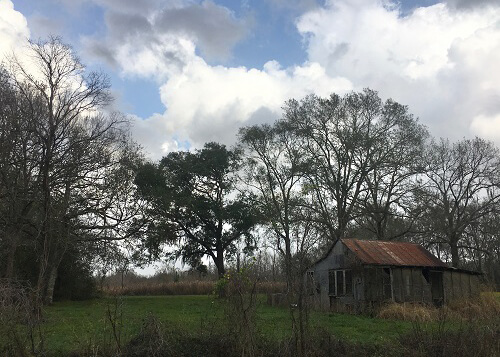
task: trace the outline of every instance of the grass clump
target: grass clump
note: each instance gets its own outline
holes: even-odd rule
[[[472,320],[482,320],[500,316],[500,301],[494,292],[483,292],[476,298],[456,300],[451,302],[446,308],[454,315],[463,319]]]
[[[495,293],[489,292],[483,292],[478,297],[466,299],[458,299],[441,308],[437,308],[431,305],[416,303],[391,303],[381,307],[376,316],[383,319],[399,320],[417,322],[428,322],[441,320],[444,316],[449,320],[455,321],[460,320],[486,320],[500,316],[500,302]]]
[[[384,306],[378,311],[377,317],[382,319],[399,320],[417,322],[426,322],[435,321],[438,317],[438,309],[430,306],[421,304],[413,303],[392,303]]]

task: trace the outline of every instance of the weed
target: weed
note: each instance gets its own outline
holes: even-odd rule
[[[492,317],[496,317],[500,316],[500,302],[492,292],[483,292],[479,297],[472,299],[460,299],[451,302],[447,307],[451,312],[457,316],[467,320],[489,319]]]
[[[429,305],[417,303],[391,303],[381,307],[376,316],[383,319],[388,319],[419,322],[423,322],[438,321],[444,316],[453,321],[464,320],[468,321],[475,320],[486,320],[495,317],[500,316],[500,302],[493,293],[486,292],[475,298],[463,299],[454,300],[444,307],[439,308]]]
[[[132,357],[147,356],[155,357],[169,355],[176,355],[168,343],[167,332],[158,318],[152,314],[148,314],[144,321],[140,331],[138,335],[132,338],[130,342],[126,346],[124,355]]]
[[[255,335],[256,325],[256,303],[257,299],[256,292],[256,281],[252,278],[250,268],[244,268],[237,272],[229,272],[224,277],[217,285],[219,296],[223,296],[225,301],[224,309],[225,307],[224,315],[227,326],[227,331],[234,331],[228,336],[235,341],[236,347],[239,350],[242,357],[255,355],[256,345]]]

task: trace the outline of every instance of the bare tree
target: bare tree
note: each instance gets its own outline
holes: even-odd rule
[[[460,251],[468,247],[464,241],[467,231],[471,232],[485,217],[497,212],[500,201],[500,151],[492,143],[479,138],[471,140],[466,139],[452,144],[447,140],[443,139],[429,147],[427,154],[428,166],[425,175],[426,179],[425,186],[421,193],[421,200],[425,210],[425,214],[423,218],[424,238],[430,239],[429,244],[441,244],[448,247],[451,257],[451,262],[454,267],[460,266]]]
[[[286,121],[278,121],[272,126],[267,125],[246,127],[241,129],[239,133],[240,139],[246,150],[245,184],[249,190],[255,194],[255,204],[263,214],[265,226],[269,227],[273,238],[274,246],[281,255],[284,261],[288,298],[292,320],[292,327],[300,356],[304,354],[304,332],[306,315],[303,290],[302,277],[307,267],[308,252],[315,243],[316,234],[315,227],[310,217],[311,213],[305,203],[307,197],[302,191],[302,186],[309,164],[300,145],[300,141],[287,126]],[[298,310],[291,306],[298,302]]]
[[[292,240],[293,226],[297,224],[297,212],[302,208],[299,203],[302,198],[301,187],[302,181],[305,174],[305,167],[306,163],[294,137],[283,127],[282,122],[278,122],[272,127],[267,125],[247,127],[240,130],[240,139],[247,149],[246,173],[245,184],[257,194],[257,204],[276,237],[276,248],[284,258],[287,281],[289,287],[294,276],[292,270],[293,238]]]
[[[376,154],[369,159],[374,161],[372,165],[373,169],[366,175],[364,184],[365,188],[360,196],[360,216],[355,220],[365,229],[371,233],[371,237],[381,240],[388,240],[399,239],[412,232],[414,228],[414,221],[418,216],[418,211],[413,209],[415,192],[420,186],[419,176],[424,173],[425,167],[422,158],[429,135],[425,127],[415,120],[406,107],[388,100],[384,109],[386,113],[381,120],[387,122],[385,135],[380,136],[375,143]]]
[[[18,108],[21,116],[30,119],[33,140],[23,141],[36,155],[30,158],[36,167],[31,173],[36,185],[37,198],[34,203],[36,208],[32,224],[35,233],[31,235],[38,262],[37,293],[46,304],[51,302],[58,267],[69,245],[79,239],[122,239],[115,234],[120,223],[133,216],[130,209],[124,208],[124,198],[133,186],[133,162],[139,157],[138,148],[129,138],[126,118],[118,114],[105,116],[100,110],[110,102],[109,84],[105,75],[94,72],[87,73],[85,69],[70,47],[57,38],[50,38],[46,41],[30,42],[28,49],[30,56],[28,60],[22,60],[14,56],[9,61],[9,70],[13,85],[22,103]]]
[[[19,109],[26,104],[14,88],[12,79],[9,74],[4,68],[0,68],[0,237],[2,262],[6,262],[0,268],[1,275],[8,279],[13,278],[15,255],[26,234],[25,232],[30,227],[34,203],[37,198],[35,173],[37,168],[36,164],[40,155],[37,146],[37,140],[33,130],[33,116],[28,116]]]
[[[376,234],[383,236],[384,223],[393,212],[390,208],[396,201],[397,192],[396,187],[404,182],[407,176],[399,170],[405,163],[408,146],[404,143],[410,137],[416,141],[425,135],[425,130],[416,123],[406,107],[388,99],[384,104],[375,91],[367,89],[359,93],[349,93],[342,97],[335,94],[326,99],[311,95],[301,101],[291,100],[285,105],[285,119],[296,136],[300,138],[311,165],[306,189],[313,193],[315,204],[312,208],[317,212],[317,223],[326,228],[325,232],[332,242],[343,237],[355,219],[365,216],[369,216],[378,227]],[[399,155],[403,156],[398,164],[395,159]]]

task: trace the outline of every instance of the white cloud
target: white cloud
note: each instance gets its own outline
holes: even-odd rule
[[[429,126],[434,135],[455,139],[473,134],[471,121],[485,110],[492,111],[494,115],[500,113],[500,108],[494,108],[500,94],[500,66],[500,4],[493,6],[480,6],[463,10],[449,7],[443,3],[416,9],[404,18],[391,2],[374,0],[338,1],[327,1],[325,7],[308,12],[298,19],[297,28],[304,36],[310,61],[314,61],[325,67],[327,75],[348,77],[357,89],[367,86],[380,91],[382,97],[392,97],[401,103],[410,105],[410,110]],[[495,126],[496,122],[492,121],[488,125]]]
[[[84,37],[84,44],[88,51],[95,56],[105,60],[112,65],[119,65],[125,75],[133,73],[143,76],[170,75],[172,70],[176,71],[188,61],[185,57],[194,52],[195,47],[210,59],[221,60],[228,59],[235,44],[247,35],[251,22],[248,18],[238,19],[230,10],[211,1],[204,1],[199,4],[186,0],[164,2],[157,0],[150,0],[144,4],[144,9],[132,0],[127,0],[123,5],[116,0],[93,0],[105,7],[105,19],[108,32],[105,38],[98,36]],[[134,63],[131,65],[122,63],[130,60]]]
[[[311,92],[324,96],[332,92],[369,87],[380,91],[383,98],[391,97],[405,105],[426,124],[434,135],[454,139],[486,132],[495,133],[499,122],[483,118],[496,118],[499,112],[500,84],[500,7],[479,7],[462,11],[449,7],[443,3],[416,9],[405,17],[392,2],[372,0],[338,0],[329,2],[323,7],[309,11],[297,20],[297,28],[305,39],[309,62],[293,68],[282,69],[277,62],[269,61],[262,70],[241,68],[212,67],[193,54],[181,72],[171,76],[161,87],[162,100],[168,109],[163,116],[169,136],[173,134],[199,145],[206,140],[216,140],[229,143],[240,126],[255,122],[271,121],[280,116],[282,103],[290,97],[299,98]],[[489,137],[500,143],[500,137],[490,135]]]
[[[30,35],[26,18],[19,12],[15,10],[13,3],[9,0],[0,0],[0,58],[3,58],[7,55],[11,54],[13,50],[25,44]]]
[[[236,134],[240,126],[274,121],[281,116],[281,107],[285,100],[293,97],[300,98],[310,93],[317,93],[321,95],[327,95],[334,91],[342,93],[352,89],[351,83],[343,78],[332,78],[326,75],[324,69],[316,63],[308,63],[294,68],[282,69],[276,61],[267,62],[262,70],[238,67],[211,66],[198,57],[184,67],[183,72],[172,76],[160,89],[161,98],[168,110],[161,116],[155,115],[141,122],[141,137],[149,137],[157,148],[149,147],[148,151],[156,158],[168,150],[179,147],[179,142],[187,141],[198,148],[208,141],[216,141],[232,145],[236,139]]]
[[[344,92],[353,88],[350,81],[339,76],[329,76],[319,63],[307,62],[300,66],[281,68],[278,62],[270,61],[261,69],[210,65],[198,54],[197,49],[202,48],[202,54],[215,51],[224,54],[243,35],[245,23],[236,19],[228,10],[209,1],[197,5],[163,9],[145,16],[134,11],[119,12],[114,9],[106,15],[108,34],[104,42],[96,38],[85,38],[88,49],[118,67],[124,76],[136,76],[155,79],[160,85],[161,100],[167,109],[163,114],[156,114],[143,120],[135,117],[134,133],[137,139],[153,157],[157,158],[168,151],[191,146],[199,147],[208,141],[217,141],[232,145],[236,140],[236,133],[241,126],[255,123],[272,122],[281,115],[281,107],[285,100],[294,97],[299,98],[311,93],[328,96],[333,91]],[[190,25],[190,19],[195,20],[195,25]]]
[[[490,140],[494,140],[500,143],[500,113],[494,115],[489,117],[485,115],[479,115],[474,118],[470,126],[471,127],[471,131],[479,136]]]
[[[337,92],[368,87],[379,90],[383,98],[391,97],[409,107],[429,127],[434,135],[458,139],[464,136],[489,133],[488,138],[500,141],[500,136],[494,135],[499,122],[495,119],[500,111],[499,99],[500,64],[500,7],[481,7],[461,11],[443,4],[419,8],[404,17],[393,3],[387,1],[367,0],[338,0],[306,13],[297,20],[297,28],[304,37],[309,60],[304,65],[283,69],[276,61],[269,61],[262,69],[232,68],[209,65],[195,53],[194,42],[181,70],[167,74],[168,79],[160,88],[161,98],[167,109],[163,115],[145,121],[164,122],[162,137],[176,138],[164,147],[172,148],[175,140],[181,138],[199,147],[204,141],[215,140],[227,143],[234,142],[238,128],[252,123],[271,122],[280,116],[282,103],[289,98],[300,98],[312,92],[322,96]],[[123,64],[124,68],[133,68],[132,64]],[[143,64],[148,63],[148,57],[144,56]]]
[[[500,97],[500,4],[483,0],[480,6],[472,6],[470,1],[456,0],[417,9],[403,16],[394,2],[387,0],[328,0],[324,6],[313,6],[296,21],[297,29],[303,37],[308,60],[300,65],[284,69],[272,58],[261,68],[214,66],[206,62],[203,56],[210,52],[230,56],[230,50],[245,34],[248,24],[225,8],[212,2],[148,0],[143,12],[133,0],[123,3],[117,0],[93,0],[106,8],[107,35],[103,38],[85,38],[87,46],[100,59],[104,58],[118,68],[123,75],[151,78],[157,81],[165,112],[145,119],[135,118],[135,135],[155,159],[170,150],[202,145],[205,141],[216,140],[229,144],[234,142],[237,129],[243,125],[273,121],[280,116],[282,103],[289,98],[300,98],[311,92],[321,95],[368,87],[378,90],[383,98],[391,97],[405,105],[426,124],[434,135],[455,139],[476,134],[500,141],[499,129]],[[0,30],[0,36],[11,31],[8,43],[15,43],[16,34],[30,35],[21,14],[5,17],[0,10],[0,26],[10,20],[8,30]],[[0,5],[14,14],[10,0],[0,0]],[[203,19],[192,26],[190,19]],[[215,23],[204,15],[214,15]],[[297,1],[306,4],[315,1]]]

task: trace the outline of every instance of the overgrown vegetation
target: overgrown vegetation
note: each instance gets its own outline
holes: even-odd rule
[[[242,356],[243,350],[246,356],[289,356],[294,354],[288,308],[276,308],[265,305],[265,296],[256,296],[255,305],[250,301],[252,285],[246,285],[249,289],[242,296],[238,291],[236,280],[234,297],[229,300],[206,296],[120,297],[78,302],[59,302],[44,309],[44,319],[39,328],[45,356],[227,356]],[[500,330],[498,314],[471,322],[446,319],[427,323],[373,318],[362,316],[313,312],[310,317],[310,332],[306,336],[306,356],[402,356],[418,357],[429,356],[498,356],[500,352],[498,340]],[[0,338],[1,354],[9,356],[25,356],[36,355],[30,351],[30,341],[26,338],[28,331],[21,318],[18,331],[24,349],[18,350],[21,345],[15,345],[3,333]],[[244,335],[238,335],[236,325],[249,316]],[[241,312],[247,309],[248,313],[246,317],[240,314],[233,315],[235,311]]]
[[[443,307],[437,308],[433,306],[416,303],[392,303],[381,307],[376,316],[383,319],[390,319],[417,322],[435,322],[444,320],[458,321],[467,320],[465,321],[488,320],[500,316],[500,302],[495,293],[489,292],[483,292],[480,296],[468,299],[458,299]]]
[[[101,284],[101,290],[105,295],[118,296],[144,296],[167,295],[211,295],[216,287],[216,273],[201,274],[191,271],[174,271],[172,272],[159,272],[154,275],[149,277],[137,275],[134,272],[118,273],[105,277]],[[286,284],[282,282],[278,281],[257,280],[255,288],[257,294],[280,293],[286,290]]]
[[[44,351],[44,335],[41,329],[41,312],[39,309],[39,304],[36,300],[37,296],[29,286],[24,286],[19,282],[6,279],[0,279],[0,355],[13,356],[19,356],[38,355]]]

